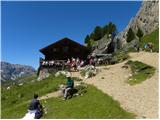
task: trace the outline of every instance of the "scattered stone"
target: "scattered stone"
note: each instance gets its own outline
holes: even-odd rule
[[[143,119],[148,117],[146,117],[146,116],[142,116]]]
[[[94,66],[90,65],[88,65],[81,71],[81,75],[83,73],[84,78],[86,79],[90,77],[95,76],[97,74],[97,70]]]
[[[71,76],[71,73],[67,71],[59,71],[54,75],[57,77],[61,75],[63,75],[67,77]]]
[[[76,95],[75,93],[75,96],[79,96],[78,92]]]
[[[23,94],[18,94],[18,98],[22,98],[23,96]]]
[[[76,86],[80,86],[82,84],[78,83],[77,82]]]
[[[108,66],[102,69],[106,70],[109,70],[111,68]]]
[[[122,68],[126,69],[130,68],[126,65],[122,66]]]
[[[6,88],[8,89],[6,90],[10,90],[10,86]]]
[[[24,83],[21,83],[17,85],[21,86],[24,85],[22,84]]]

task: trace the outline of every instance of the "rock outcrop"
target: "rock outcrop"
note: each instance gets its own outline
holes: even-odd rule
[[[40,70],[39,73],[37,80],[39,81],[44,79],[48,77],[49,77],[50,74],[48,69],[46,68],[44,68]]]
[[[109,58],[112,52],[113,54],[114,50],[114,43],[112,37],[111,39],[111,35],[105,35],[104,37],[97,41],[97,45],[93,47],[96,48],[91,52],[91,56],[96,57],[102,57],[103,60],[103,57],[107,58],[108,57]]]
[[[114,40],[117,40],[117,38],[119,39],[121,44],[122,44],[122,46],[126,44],[126,36],[129,29],[129,28],[133,28],[132,29],[136,34],[138,30],[139,27],[142,31],[143,31],[144,35],[148,34],[152,32],[158,28],[159,26],[159,2],[158,0],[156,0],[151,1],[143,1],[141,6],[135,17],[131,18],[130,22],[129,23],[125,29],[116,36]]]

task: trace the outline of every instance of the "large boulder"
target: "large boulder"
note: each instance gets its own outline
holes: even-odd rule
[[[89,65],[85,66],[85,68],[81,71],[81,75],[85,77],[83,78],[89,78],[96,75],[98,73],[97,69],[93,66],[92,65]]]
[[[48,69],[44,68],[39,71],[39,75],[37,79],[39,81],[44,79],[48,77],[49,77],[50,74],[49,73]]]
[[[95,47],[96,48],[92,51],[91,56],[96,56],[98,54],[105,54],[109,52],[109,47],[112,41],[111,36],[112,35],[107,36],[109,35],[105,35],[104,37],[99,40],[98,41],[97,45],[93,47]]]

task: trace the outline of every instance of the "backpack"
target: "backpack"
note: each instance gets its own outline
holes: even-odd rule
[[[43,116],[43,112],[39,110],[37,110],[37,112],[35,114],[35,119],[39,119]]]

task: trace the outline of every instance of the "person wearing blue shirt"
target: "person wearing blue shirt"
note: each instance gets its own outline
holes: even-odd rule
[[[67,76],[67,81],[66,85],[67,85],[64,91],[64,100],[68,99],[67,98],[67,95],[69,91],[70,90],[74,87],[74,83],[70,76]]]
[[[40,119],[41,118],[43,114],[43,110],[42,106],[39,101],[38,98],[38,94],[34,94],[34,97],[31,101],[29,105],[28,110],[30,113],[35,113],[35,119]]]

